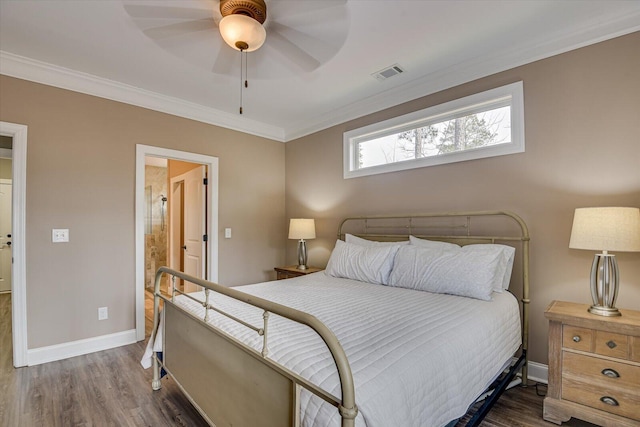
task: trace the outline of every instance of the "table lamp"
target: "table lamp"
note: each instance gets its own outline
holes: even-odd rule
[[[628,207],[594,207],[592,208],[579,208],[575,210],[569,247],[574,249],[599,250],[603,252],[595,255],[591,270],[590,284],[593,304],[588,311],[594,314],[605,316],[620,316],[621,314],[615,305],[619,287],[619,272],[616,257],[607,251],[636,252],[640,251],[640,209]]]
[[[308,219],[294,218],[290,219],[289,234],[289,239],[299,239],[298,246],[298,270],[307,270],[307,255],[305,239],[313,239],[316,237],[315,228],[315,223],[314,219]]]

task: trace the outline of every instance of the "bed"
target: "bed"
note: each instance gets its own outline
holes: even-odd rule
[[[146,353],[154,368],[153,389],[160,388],[160,369],[168,371],[209,424],[219,426],[442,426],[454,424],[489,386],[495,388],[469,423],[476,426],[522,366],[521,379],[526,383],[526,356],[528,316],[528,232],[525,223],[515,214],[500,211],[347,218],[341,223],[336,244],[326,271],[286,280],[228,288],[163,268],[157,272],[154,305],[154,346]],[[506,272],[496,267],[489,290],[464,289],[462,293],[471,292],[473,297],[450,294],[450,289],[438,289],[438,275],[461,277],[470,273],[475,283],[482,274],[473,266],[476,258],[462,258],[464,266],[451,269],[451,256],[467,250],[500,249],[497,265],[503,263],[509,252],[513,262]],[[193,282],[204,290],[184,295],[176,290],[169,299],[159,293],[159,281],[163,274]],[[425,259],[441,261],[435,271],[420,271]],[[519,283],[522,312],[516,297],[503,288],[512,288]],[[419,282],[430,273],[428,284]],[[162,299],[164,308],[160,317],[159,306]],[[443,246],[454,243],[463,249]]]

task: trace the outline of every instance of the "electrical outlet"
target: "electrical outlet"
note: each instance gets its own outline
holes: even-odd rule
[[[225,237],[226,239],[230,239],[232,236],[232,232],[231,228],[225,228]]]
[[[52,242],[55,243],[69,242],[69,229],[52,229]]]
[[[104,320],[108,319],[108,308],[106,307],[101,307],[99,308],[98,309],[98,320]]]

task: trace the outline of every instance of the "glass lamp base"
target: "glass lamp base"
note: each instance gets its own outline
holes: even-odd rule
[[[615,304],[617,298],[619,286],[619,274],[618,265],[615,256],[608,253],[604,250],[602,254],[596,254],[592,265],[591,276],[591,291],[593,304],[588,310],[590,313],[602,316],[612,317],[621,315]]]

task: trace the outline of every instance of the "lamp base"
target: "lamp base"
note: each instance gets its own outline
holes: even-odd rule
[[[606,307],[602,306],[592,305],[588,310],[590,313],[602,316],[613,317],[617,316],[621,316],[620,312],[617,308],[613,307]]]
[[[619,274],[618,265],[615,256],[610,254],[604,250],[602,254],[595,254],[592,266],[590,281],[593,304],[587,311],[593,314],[610,317],[621,316],[621,314],[615,306],[619,287]]]
[[[298,265],[297,269],[300,270],[306,270],[307,268],[307,254],[306,243],[304,239],[300,239],[298,243]]]

